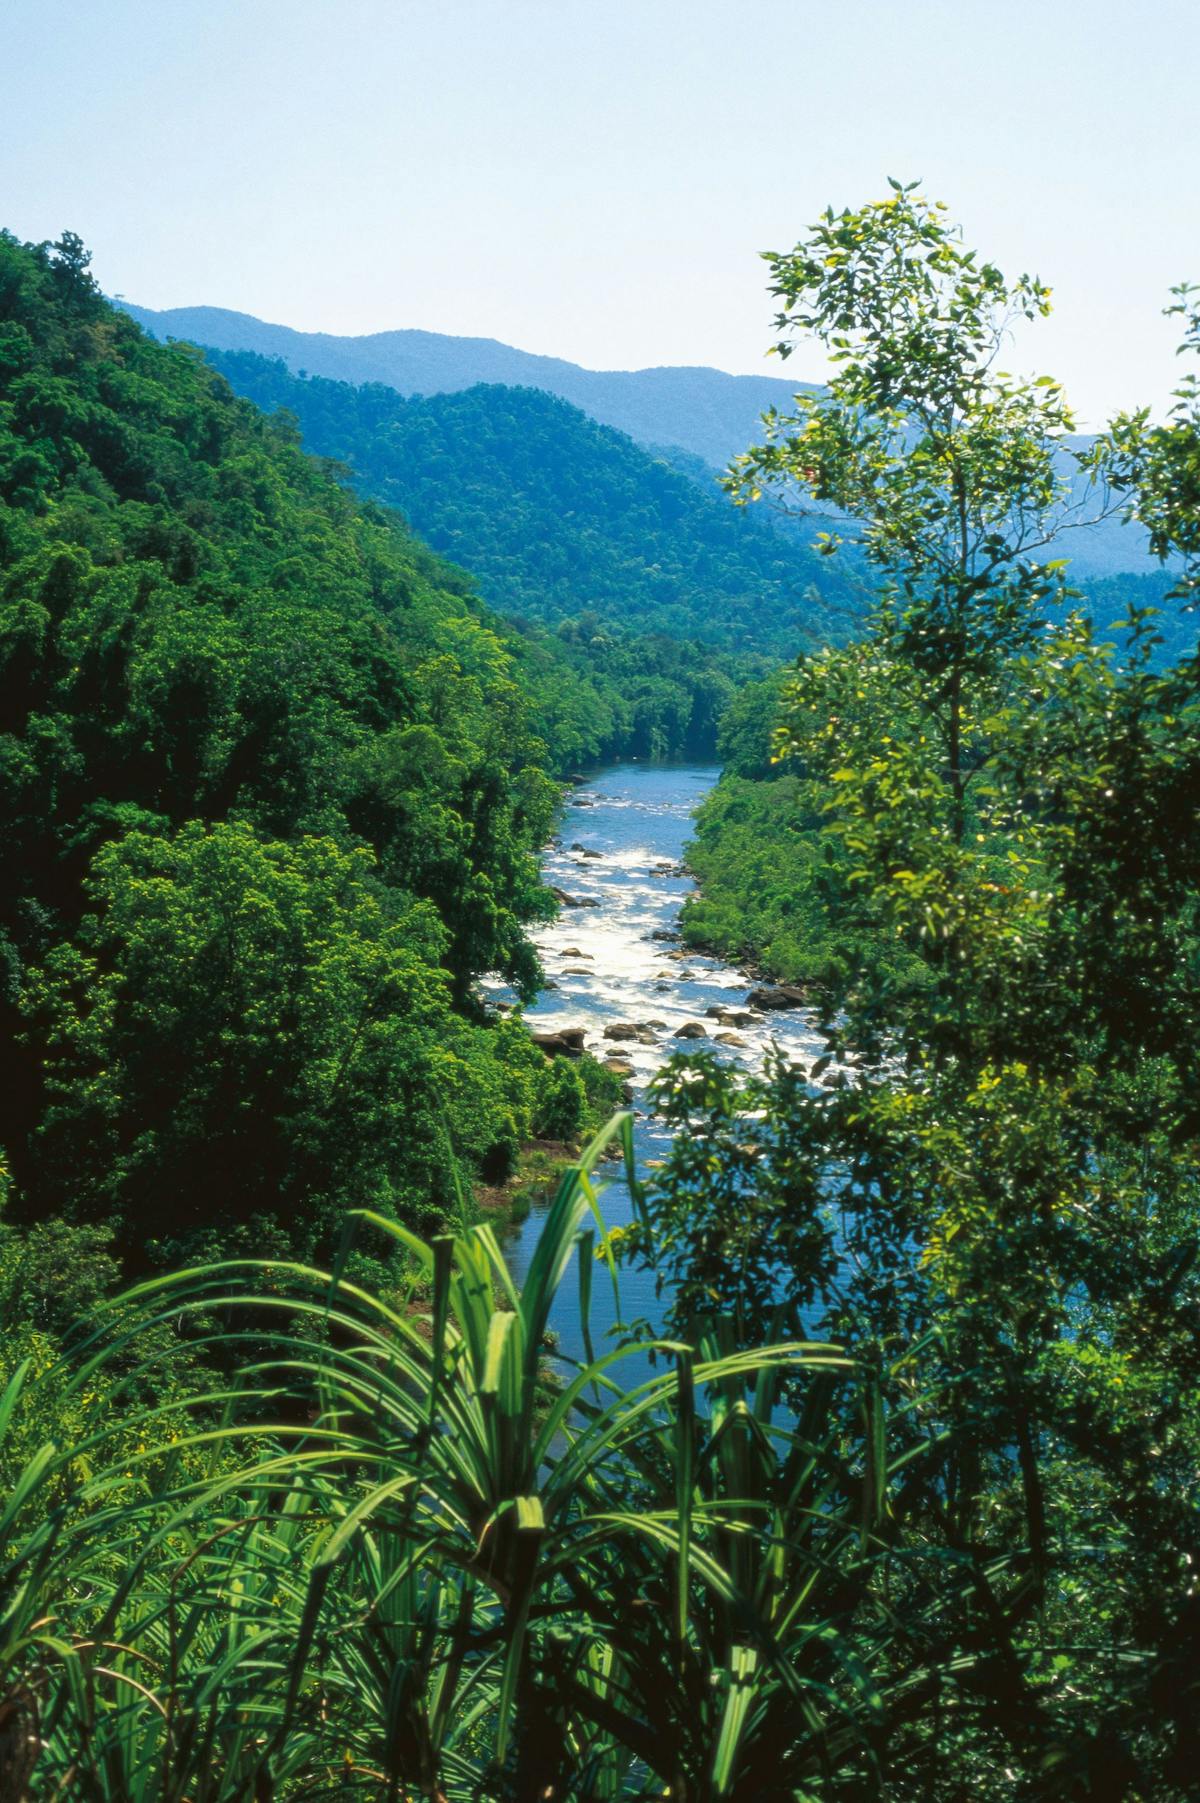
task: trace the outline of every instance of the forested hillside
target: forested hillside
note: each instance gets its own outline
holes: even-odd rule
[[[1200,658],[1135,604],[1114,643],[1095,629],[1047,541],[1068,492],[1074,420],[1059,384],[1001,372],[1013,320],[1047,315],[1051,291],[975,255],[941,204],[894,180],[884,198],[821,215],[791,252],[768,255],[781,346],[816,341],[835,373],[732,478],[737,500],[806,488],[851,521],[880,591],[862,630],[729,697],[718,728],[730,775],[699,832],[711,934],[763,954],[811,985],[799,1057],[726,1058],[744,1042],[689,1021],[643,1092],[665,1134],[638,1170],[633,1111],[619,1113],[568,1165],[520,1260],[471,1209],[470,1178],[503,1175],[524,1132],[577,1130],[599,1066],[542,1059],[517,1016],[496,1024],[475,999],[487,969],[528,993],[538,974],[524,928],[550,906],[536,863],[557,799],[546,740],[584,730],[580,698],[613,632],[599,614],[503,628],[457,573],[300,449],[293,415],[257,412],[189,347],[161,348],[98,297],[78,239],[32,248],[0,237],[0,649],[4,658],[3,1101],[0,1171],[0,1791],[73,1803],[311,1803],[318,1798],[441,1803],[867,1803],[1185,1803],[1196,1794],[1200,1386]],[[339,456],[378,455],[372,486],[414,461],[461,473],[466,513],[500,581],[504,557],[464,449],[499,409],[530,532],[558,412],[482,389],[432,411],[379,390],[313,385]],[[1190,373],[1162,424],[1128,413],[1076,465],[1133,506],[1182,611],[1200,596],[1200,377]],[[605,1220],[597,1172],[623,1152],[631,1209]],[[1200,352],[1200,292],[1172,292],[1186,354]],[[598,698],[645,644],[633,606]],[[594,1285],[613,1295],[614,1338],[595,1332]],[[551,1331],[572,1297],[572,1357]],[[791,995],[750,997],[753,1026]]]
[[[282,360],[291,371],[358,384],[382,383],[407,396],[449,393],[483,384],[535,388],[562,398],[591,416],[644,444],[676,444],[719,469],[754,437],[760,413],[772,406],[787,407],[795,384],[774,375],[735,376],[714,368],[665,366],[631,371],[598,371],[561,359],[526,352],[493,339],[460,337],[409,328],[354,337],[301,331],[224,308],[201,306],[157,310],[122,302],[128,312],[156,337],[180,339]]]
[[[380,383],[362,387],[290,375],[283,362],[209,349],[207,354],[238,391],[268,410],[284,406],[298,419],[307,448],[349,465],[365,492],[399,509],[434,547],[472,570],[488,602],[508,616],[558,623],[590,609],[606,624],[735,651],[781,656],[847,635],[864,602],[853,576],[817,557],[801,539],[784,540],[762,519],[733,510],[713,479],[706,490],[611,428],[598,425],[573,406],[532,388],[477,386],[461,392],[407,400]]]
[[[0,912],[2,973],[0,1142],[10,1154],[20,1214],[105,1223],[130,1262],[167,1257],[215,1230],[285,1247],[322,1244],[354,1201],[406,1219],[438,1220],[473,1173],[501,1174],[549,1101],[543,1062],[520,1028],[485,1025],[471,999],[478,974],[498,970],[528,993],[538,974],[525,926],[553,909],[537,868],[557,800],[531,687],[507,640],[461,578],[379,509],[356,500],[298,448],[294,426],[237,399],[194,351],[157,345],[97,294],[78,240],[34,248],[0,237],[0,511],[3,807]],[[570,671],[561,659],[545,677],[570,712]]]
[[[529,354],[490,339],[467,339],[407,329],[352,337],[302,332],[225,309],[202,306],[157,311],[122,303],[152,333],[282,361],[291,374],[328,377],[358,385],[382,383],[405,395],[427,396],[454,393],[483,383],[535,388],[568,401],[596,421],[618,429],[710,489],[723,469],[761,434],[761,416],[773,409],[788,415],[796,392],[813,392],[811,384],[774,376],[732,376],[714,369],[669,366],[635,371],[593,371],[559,359]],[[1064,536],[1060,553],[1071,558],[1076,577],[1089,579],[1152,570],[1145,531],[1115,516]],[[1084,448],[1091,440],[1075,439]]]

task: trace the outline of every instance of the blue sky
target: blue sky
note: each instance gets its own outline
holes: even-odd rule
[[[104,287],[150,306],[216,303],[303,328],[351,333],[403,326],[488,336],[601,368],[703,362],[736,371],[764,370],[771,312],[758,250],[790,246],[825,204],[855,204],[884,190],[886,175],[922,180],[962,221],[969,239],[1011,273],[1030,268],[1055,287],[1056,316],[1013,346],[1012,367],[1058,374],[1088,425],[1120,406],[1163,405],[1179,368],[1161,307],[1172,282],[1200,279],[1200,5],[1174,0],[977,3],[776,0],[770,5],[667,0],[1,0],[0,221],[23,238],[55,237],[65,225],[86,237]],[[799,353],[786,368],[797,377],[820,377],[816,353]]]

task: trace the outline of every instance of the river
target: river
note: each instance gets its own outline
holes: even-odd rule
[[[545,856],[545,879],[564,892],[596,906],[563,906],[557,922],[535,933],[548,982],[526,1019],[537,1033],[581,1026],[589,1050],[601,1057],[620,1054],[631,1064],[637,1162],[643,1175],[669,1150],[669,1135],[647,1114],[645,1085],[670,1055],[692,1044],[749,1070],[759,1067],[772,1040],[789,1056],[808,1062],[824,1049],[805,1013],[795,1010],[773,1012],[736,1025],[711,1018],[705,1010],[720,1007],[746,1014],[750,981],[742,971],[712,958],[684,951],[674,936],[682,903],[693,886],[680,867],[694,811],[718,779],[717,765],[621,765],[598,772],[571,793],[560,837]],[[629,1269],[621,1274],[621,1313],[624,1319],[658,1318],[654,1273]],[[550,1320],[564,1355],[582,1357],[576,1284],[568,1277]],[[509,1263],[519,1281],[527,1270],[545,1210],[535,1207],[508,1245]],[[592,1329],[597,1352],[616,1317],[611,1285],[599,1266],[593,1290]],[[630,1221],[631,1200],[626,1183],[614,1175],[601,1198],[609,1226]],[[652,1024],[653,1044],[604,1040],[603,1028],[620,1023]],[[703,1024],[709,1036],[689,1042],[674,1036],[688,1021]],[[739,1043],[720,1042],[717,1034],[733,1035]]]

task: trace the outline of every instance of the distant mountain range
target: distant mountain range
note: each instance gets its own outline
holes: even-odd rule
[[[204,306],[154,310],[123,302],[124,309],[157,339],[177,338],[222,351],[240,351],[281,360],[290,371],[357,384],[382,383],[406,396],[454,393],[483,384],[540,389],[567,401],[601,424],[616,428],[707,487],[715,483],[716,472],[761,435],[760,415],[771,406],[788,412],[793,394],[809,385],[774,376],[736,376],[705,366],[668,366],[632,371],[596,371],[566,361],[525,352],[492,339],[457,337],[409,328],[355,337],[303,332],[236,311]],[[1065,536],[1060,550],[1071,559],[1073,576],[1082,581],[1153,569],[1144,531],[1114,518]]]
[[[617,428],[642,444],[680,446],[719,469],[758,436],[760,415],[772,405],[787,410],[798,383],[771,376],[734,376],[710,367],[661,367],[632,371],[594,371],[564,360],[527,353],[492,339],[457,337],[406,329],[355,337],[297,331],[235,311],[201,306],[158,311],[121,303],[144,328],[160,339],[172,337],[226,350],[242,350],[283,360],[291,370],[356,383],[383,382],[405,395],[455,392],[483,383],[541,389],[570,402],[599,422]]]

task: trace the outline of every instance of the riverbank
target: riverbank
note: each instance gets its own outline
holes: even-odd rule
[[[625,764],[592,774],[567,797],[562,831],[545,856],[545,877],[565,898],[558,919],[535,934],[547,976],[546,987],[524,1017],[542,1042],[567,1037],[602,1061],[626,1085],[634,1116],[634,1147],[639,1173],[645,1177],[668,1152],[671,1138],[650,1112],[647,1090],[656,1073],[678,1052],[705,1051],[750,1072],[759,1068],[772,1045],[797,1062],[809,1063],[824,1050],[811,1015],[801,1007],[769,1012],[748,1006],[753,983],[735,963],[688,948],[680,937],[680,913],[695,884],[683,861],[696,809],[715,788],[720,770],[714,765],[662,766]],[[622,1276],[621,1317],[655,1318],[658,1308],[654,1273],[630,1270]],[[518,1281],[526,1273],[544,1203],[531,1197],[530,1215],[506,1240],[508,1258]],[[623,1177],[614,1173],[602,1201],[608,1225],[628,1224],[633,1208]],[[607,1285],[597,1283],[593,1303],[598,1338],[616,1322],[618,1307]],[[554,1323],[568,1356],[577,1351],[578,1318],[572,1303]]]
[[[475,1183],[472,1193],[479,1218],[490,1221],[504,1240],[521,1227],[535,1207],[548,1203],[564,1171],[577,1160],[581,1150],[629,1098],[626,1083],[599,1060],[586,1053],[570,1064],[580,1079],[584,1094],[583,1111],[576,1130],[566,1137],[534,1137],[520,1144],[513,1172],[501,1183]]]
[[[795,985],[805,990],[818,1008],[824,991],[840,989],[859,972],[886,971],[893,978],[919,979],[919,962],[903,951],[865,902],[858,918],[832,917],[826,898],[830,864],[847,856],[823,831],[823,815],[815,809],[800,777],[781,775],[765,778],[724,775],[705,798],[697,816],[687,861],[697,885],[682,906],[680,928],[686,945],[738,962],[761,981]]]

